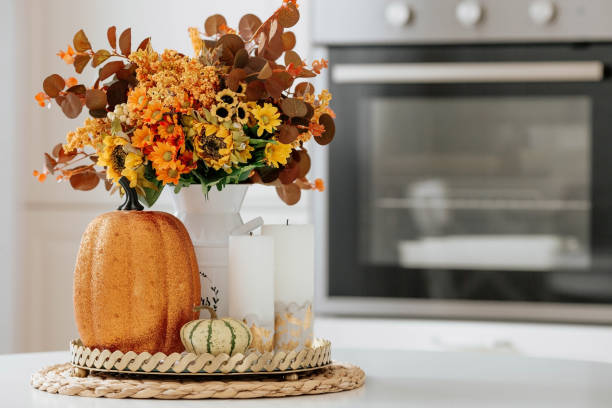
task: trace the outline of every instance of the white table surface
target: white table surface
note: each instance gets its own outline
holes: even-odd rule
[[[612,407],[612,364],[604,363],[542,359],[521,356],[484,353],[413,351],[384,351],[380,352],[340,349],[332,351],[334,359],[351,362],[360,366],[365,370],[367,377],[365,386],[361,389],[334,394],[273,399],[233,400],[230,405],[244,407],[264,407],[289,406],[294,408],[305,407],[387,407],[489,407],[556,407]],[[68,352],[39,353],[0,355],[0,407],[59,407],[63,408],[96,407],[227,407],[231,403],[226,400],[184,401],[138,400],[130,399],[116,400],[101,398],[71,397],[51,394],[33,389],[29,384],[30,373],[43,366],[68,361]]]

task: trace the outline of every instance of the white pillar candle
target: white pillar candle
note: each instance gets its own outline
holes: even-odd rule
[[[279,350],[289,350],[312,346],[313,336],[313,318],[312,305],[314,293],[314,230],[312,225],[263,225],[261,235],[273,237],[275,246],[275,270],[274,283],[275,313],[275,348]]]
[[[255,349],[261,352],[272,351],[274,346],[274,251],[274,240],[267,236],[241,235],[229,237],[228,287],[229,309],[230,317],[244,321],[251,330],[252,338],[251,348]]]

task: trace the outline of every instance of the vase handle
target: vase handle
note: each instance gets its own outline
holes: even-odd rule
[[[238,227],[237,227],[231,231],[230,235],[246,235],[250,232],[264,225],[263,218],[261,217],[257,217],[252,220]]]

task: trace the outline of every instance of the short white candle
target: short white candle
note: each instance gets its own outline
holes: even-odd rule
[[[313,318],[312,305],[314,293],[314,230],[312,225],[301,225],[284,224],[280,225],[263,225],[261,235],[273,237],[275,246],[275,274],[274,278],[275,316],[275,348],[282,350],[289,350],[302,347],[309,347],[312,343],[313,334],[312,329]]]
[[[274,318],[274,273],[275,251],[273,238],[267,236],[245,235],[229,236],[228,283],[229,313],[230,317],[240,320],[245,321],[251,330],[253,336],[252,347],[262,352],[273,350]]]

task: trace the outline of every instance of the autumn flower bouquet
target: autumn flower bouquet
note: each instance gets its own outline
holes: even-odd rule
[[[82,29],[76,33],[71,46],[57,54],[80,74],[88,64],[99,69],[98,78],[91,87],[55,74],[47,77],[36,99],[41,106],[48,106],[53,98],[67,117],[77,118],[85,106],[90,114],[83,126],[69,133],[64,143],[45,154],[45,170],[33,172],[43,182],[50,173],[59,181],[68,180],[74,189],[91,190],[104,180],[107,190],[121,189],[115,184],[124,176],[147,205],[153,205],[166,184],[173,186],[175,192],[192,184],[200,184],[205,194],[214,187],[220,190],[227,184],[260,183],[275,186],[280,197],[289,205],[297,203],[303,189],[323,189],[323,181],[309,182],[306,177],[310,167],[310,158],[303,144],[311,139],[322,145],[330,143],[334,135],[334,114],[329,105],[332,96],[326,89],[317,94],[307,78],[315,77],[328,63],[324,60],[314,61],[309,65],[293,50],[296,40],[294,33],[287,30],[299,21],[297,0],[284,0],[280,8],[262,23],[256,15],[248,14],[240,19],[237,30],[230,28],[222,15],[214,15],[205,20],[204,33],[197,28],[188,28],[195,55],[190,57],[173,50],[155,51],[148,37],[133,51],[129,27],[117,37],[115,26],[109,27],[107,34],[110,49],[94,49]]]

